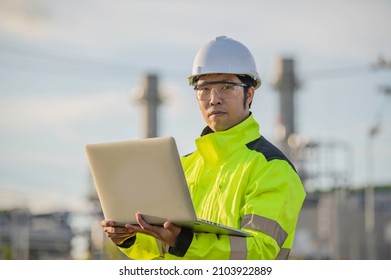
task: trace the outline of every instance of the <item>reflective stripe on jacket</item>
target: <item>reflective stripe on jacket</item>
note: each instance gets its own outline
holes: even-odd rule
[[[285,156],[259,133],[259,126],[251,114],[246,120],[232,128],[225,131],[213,132],[209,129],[205,129],[202,136],[196,140],[197,151],[181,159],[196,212],[199,218],[254,232],[252,237],[241,237],[203,233],[194,233],[190,245],[182,258],[168,253],[168,248],[149,236],[138,234],[134,244],[129,248],[120,248],[128,257],[136,259],[221,259],[287,259],[292,245],[297,221],[305,196],[304,188],[293,166]]]

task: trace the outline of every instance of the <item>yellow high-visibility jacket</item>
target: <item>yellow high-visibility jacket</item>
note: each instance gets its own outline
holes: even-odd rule
[[[204,233],[195,233],[183,228],[174,247],[169,247],[149,236],[141,234],[119,246],[120,250],[133,259],[287,259],[292,246],[298,217],[305,197],[305,192],[300,179],[293,166],[283,154],[260,134],[258,124],[251,114],[248,118],[239,124],[225,131],[214,132],[209,128],[204,129],[202,136],[196,140],[197,150],[189,155],[182,157],[182,163],[198,219],[199,218],[250,231],[255,235],[248,237],[242,237]]]

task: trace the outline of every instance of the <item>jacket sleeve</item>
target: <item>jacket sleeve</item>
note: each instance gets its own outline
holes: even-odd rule
[[[159,247],[160,243],[154,238],[150,236],[143,234],[138,233],[135,238],[134,243],[130,244],[130,246],[118,246],[119,250],[131,259],[138,260],[143,260],[162,259],[162,251]]]
[[[253,174],[252,174],[245,200],[246,202],[243,209],[242,223],[242,227],[258,232],[256,236],[247,240],[248,259],[253,259],[259,256],[263,258],[270,259],[280,258],[284,259],[288,258],[292,245],[298,218],[305,196],[305,192],[299,176],[293,168],[286,160],[275,159],[270,161],[261,169],[255,169]]]

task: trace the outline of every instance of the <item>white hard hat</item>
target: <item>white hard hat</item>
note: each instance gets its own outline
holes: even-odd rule
[[[201,48],[196,55],[195,58],[192,71],[192,75],[188,77],[189,84],[193,86],[196,78],[202,75],[209,74],[228,74],[247,75],[254,79],[255,89],[257,89],[261,84],[261,80],[257,71],[255,60],[248,48],[241,43],[226,36],[220,36],[211,41]]]

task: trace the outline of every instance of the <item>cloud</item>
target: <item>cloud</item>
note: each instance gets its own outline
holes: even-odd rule
[[[110,91],[101,93],[93,94],[65,95],[57,96],[1,96],[0,109],[1,114],[0,125],[3,131],[14,132],[24,132],[47,128],[66,127],[79,123],[95,121],[96,122],[106,118],[130,113],[129,103],[129,92],[119,92]]]
[[[99,49],[103,51],[134,48],[138,46],[176,46],[180,49],[185,48],[195,50],[208,40],[223,34],[234,37],[258,48],[276,50],[310,49],[316,52],[326,54],[331,52],[358,57],[364,53],[384,51],[375,48],[379,44],[390,44],[391,37],[387,35],[386,27],[391,24],[389,13],[391,2],[378,0],[370,1],[312,1],[308,0],[294,1],[247,1],[248,6],[243,5],[244,11],[238,13],[236,2],[224,0],[212,1],[180,1],[176,0],[158,1],[118,1],[114,4],[109,1],[61,1],[43,0],[37,1],[15,0],[0,0],[0,29],[28,38],[68,44],[94,50]],[[207,10],[200,2],[208,5]],[[224,5],[224,12],[220,9]]]
[[[11,33],[16,33],[29,38],[39,38],[47,35],[47,26],[49,26],[50,20],[50,11],[49,7],[45,1],[35,1],[13,0],[0,0],[0,22],[1,30]]]

